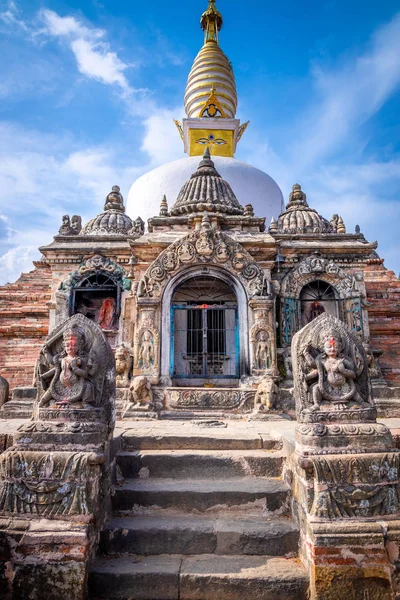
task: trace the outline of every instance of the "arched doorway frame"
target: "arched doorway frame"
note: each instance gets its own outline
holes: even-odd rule
[[[161,308],[161,378],[171,380],[170,366],[171,362],[171,347],[170,343],[171,339],[171,305],[173,296],[178,287],[190,279],[196,277],[213,277],[225,282],[231,287],[236,296],[238,308],[239,332],[239,365],[240,377],[249,374],[249,338],[248,315],[248,298],[245,290],[238,278],[233,277],[231,273],[214,265],[196,265],[178,274],[169,281],[164,290]]]

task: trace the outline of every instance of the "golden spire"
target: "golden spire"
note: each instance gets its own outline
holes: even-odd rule
[[[204,32],[204,43],[194,61],[187,81],[184,98],[185,111],[187,116],[183,123],[175,122],[184,143],[185,152],[192,156],[202,154],[205,147],[211,148],[214,156],[233,157],[236,149],[236,145],[246,129],[247,124],[240,125],[240,121],[236,117],[236,111],[238,102],[235,79],[231,63],[219,45],[218,34],[223,24],[222,16],[216,7],[216,0],[208,0],[208,8],[202,15],[200,21],[201,28]]]
[[[222,16],[215,6],[217,0],[209,0],[209,5],[206,11],[202,15],[200,21],[201,27],[205,33],[204,43],[210,42],[214,42],[218,43],[218,33],[223,25],[223,21]]]

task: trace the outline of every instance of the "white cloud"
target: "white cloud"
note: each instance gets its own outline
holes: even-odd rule
[[[0,285],[4,285],[6,283],[12,283],[24,272],[30,271],[34,268],[32,264],[32,260],[37,260],[40,256],[40,254],[35,246],[18,246],[11,249],[1,256],[0,257]]]
[[[174,160],[183,156],[183,143],[173,120],[181,115],[183,111],[182,107],[177,107],[174,109],[154,109],[153,113],[143,121],[145,128],[145,134],[142,142],[141,149],[149,155],[151,164],[157,165]]]
[[[116,54],[107,50],[107,46],[103,44],[94,44],[90,41],[80,38],[71,42],[71,46],[76,58],[79,72],[89,77],[96,79],[105,84],[118,84],[123,90],[128,90],[129,86],[126,78],[122,72],[129,67],[120,60]]]
[[[0,21],[3,21],[4,24],[8,26],[16,26],[20,28],[25,31],[28,31],[29,28],[23,20],[19,18],[20,11],[18,9],[15,3],[11,0],[7,3],[7,9],[0,13]]]
[[[315,65],[313,69],[314,81],[317,93],[317,102],[312,103],[307,114],[303,116],[297,130],[291,138],[297,140],[293,147],[299,167],[311,165],[336,149],[352,134],[356,134],[356,129],[374,115],[400,85],[400,12],[387,24],[378,29],[365,52],[355,58],[347,60],[339,69],[330,71]]]
[[[52,36],[65,38],[74,54],[79,72],[88,77],[107,85],[117,84],[125,92],[132,91],[123,72],[130,66],[122,61],[115,52],[111,51],[108,43],[104,41],[105,31],[100,29],[88,27],[72,16],[60,17],[56,12],[46,9],[39,13],[45,26],[44,32]]]
[[[89,28],[79,22],[76,18],[71,16],[61,17],[55,12],[47,9],[43,9],[40,14],[43,20],[49,34],[56,36],[63,36],[80,37],[94,39],[102,38],[105,34],[104,30],[93,28]]]

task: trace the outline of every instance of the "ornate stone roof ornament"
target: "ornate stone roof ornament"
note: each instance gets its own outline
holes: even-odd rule
[[[274,217],[272,217],[271,220],[269,228],[269,232],[270,234],[274,234],[278,233],[277,223]]]
[[[168,205],[167,200],[165,195],[164,195],[160,204],[160,211],[159,216],[164,217],[168,216]]]
[[[105,202],[104,211],[88,222],[83,228],[81,233],[85,235],[126,235],[132,228],[133,224],[131,219],[125,212],[123,197],[120,191],[120,187],[115,185],[107,196]]]
[[[105,211],[112,210],[117,210],[125,213],[125,208],[123,202],[123,197],[120,191],[120,186],[114,185],[111,192],[107,195],[104,208]]]
[[[277,224],[277,233],[287,233],[291,234],[302,233],[333,233],[332,225],[325,219],[314,209],[310,208],[306,199],[306,194],[302,190],[300,184],[294,184],[291,192],[289,196],[289,201],[284,212],[279,216]]]
[[[223,179],[216,169],[214,163],[211,158],[208,146],[204,152],[203,157],[197,170],[184,185],[181,190],[175,203],[170,210],[170,215],[175,216],[185,214],[209,212],[218,213],[223,213],[231,215],[244,215],[244,210],[238,201],[228,182]]]
[[[62,218],[62,224],[59,230],[59,235],[67,236],[76,235],[80,234],[82,227],[82,221],[81,217],[77,215],[73,215],[71,219],[70,219],[69,215],[64,215]]]

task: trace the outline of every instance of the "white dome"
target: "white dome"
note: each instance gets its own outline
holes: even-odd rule
[[[164,164],[138,178],[133,184],[129,192],[126,208],[127,214],[133,218],[140,216],[145,222],[150,218],[159,215],[161,198],[166,194],[169,209],[174,204],[182,187],[196,170],[203,157],[195,156],[187,157]],[[262,171],[250,165],[232,158],[212,156],[213,161],[218,172],[230,185],[241,206],[252,203],[256,217],[266,217],[266,225],[268,226],[272,216],[277,217],[281,213],[282,193],[276,182],[268,175]]]

